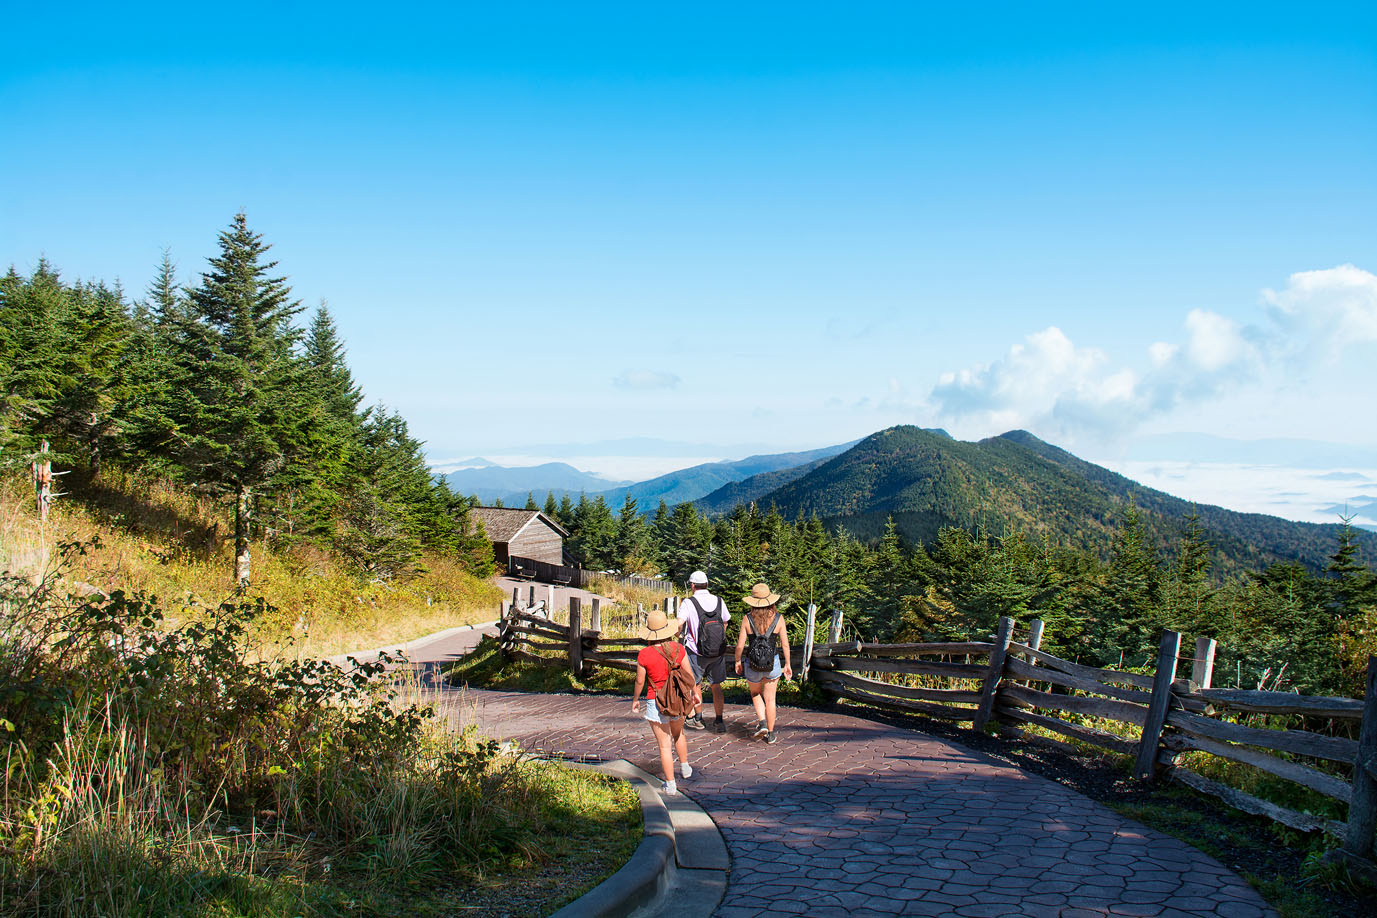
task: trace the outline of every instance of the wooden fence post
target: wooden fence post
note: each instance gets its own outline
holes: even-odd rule
[[[998,688],[1002,677],[1004,665],[1014,625],[1013,619],[1009,617],[1000,617],[994,643],[989,655],[989,664],[981,694],[981,700],[972,726],[974,730],[981,731],[993,715]]]
[[[1213,638],[1197,637],[1191,678],[1191,682],[1198,688],[1207,689],[1211,687],[1212,681],[1212,674],[1216,649],[1216,642]]]
[[[536,587],[532,583],[529,588],[529,596],[528,607],[535,607]]]
[[[836,609],[832,614],[828,634],[828,643],[836,643],[840,642],[844,614],[841,609]]]
[[[1347,854],[1371,859],[1374,848],[1374,831],[1377,827],[1377,656],[1369,656],[1365,700],[1358,750],[1355,756],[1352,791],[1344,850]]]
[[[49,452],[49,444],[48,440],[43,440],[40,445],[39,453],[32,465],[35,488],[36,510],[40,522],[47,520],[52,498],[51,492],[53,475],[51,469],[51,464],[47,457]]]
[[[1144,781],[1152,781],[1157,765],[1158,749],[1172,699],[1172,689],[1180,650],[1181,634],[1173,631],[1164,631],[1161,639],[1151,699],[1142,732],[1135,763],[1135,776]]]
[[[1044,621],[1040,619],[1035,619],[1030,622],[1028,646],[1034,650],[1039,650],[1043,636],[1045,625]],[[1030,663],[1035,662],[1030,660]]]
[[[817,610],[816,605],[810,603],[807,609],[807,617],[801,668],[799,672],[799,680],[801,685],[807,682],[809,665],[811,661],[814,641],[814,632]]]
[[[583,669],[583,656],[581,618],[581,600],[577,597],[571,597],[569,607],[569,657],[572,676],[576,679],[581,678]]]
[[[515,586],[514,585],[512,592],[512,597],[511,604],[513,609],[516,609],[520,607],[520,588]]]
[[[591,615],[590,630],[600,633],[602,631],[600,599],[595,597],[591,599]]]

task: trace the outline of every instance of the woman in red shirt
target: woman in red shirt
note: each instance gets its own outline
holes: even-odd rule
[[[640,636],[650,644],[638,653],[636,678],[631,709],[636,715],[641,712],[640,694],[649,676],[644,717],[649,723],[658,747],[665,782],[663,790],[666,795],[678,794],[673,765],[672,747],[679,757],[682,776],[686,779],[692,775],[692,769],[688,761],[687,744],[683,729],[683,716],[671,719],[659,712],[655,701],[657,690],[662,690],[670,672],[670,661],[693,677],[686,649],[673,639],[682,623],[680,619],[669,620],[663,611],[653,610],[649,614]]]

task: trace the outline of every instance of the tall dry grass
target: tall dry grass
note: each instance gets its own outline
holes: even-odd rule
[[[182,604],[213,606],[234,593],[230,521],[222,504],[152,474],[109,468],[95,481],[65,477],[48,522],[39,523],[34,512],[31,486],[26,477],[10,475],[0,479],[0,568],[34,578],[52,559],[54,545],[64,542],[99,540],[68,574],[78,590],[144,592],[160,598],[174,620]],[[492,583],[469,575],[457,561],[443,557],[424,557],[424,571],[401,582],[364,582],[329,553],[304,544],[287,550],[260,540],[252,545],[253,571],[251,594],[264,597],[274,614],[254,623],[257,634],[265,642],[290,641],[297,657],[326,656],[411,640],[441,629],[495,619],[503,594]]]
[[[431,710],[405,704],[379,664],[342,668],[320,661],[265,659],[253,649],[249,622],[271,608],[253,602],[183,612],[183,620],[169,625],[146,595],[71,596],[61,570],[47,570],[35,581],[0,578],[0,745],[6,766],[0,786],[0,914],[21,916],[198,915],[408,914],[415,887],[442,890],[497,870],[539,862],[592,794],[590,825],[623,840],[636,813],[634,794],[612,792],[594,776],[564,774],[512,754],[470,732],[456,734],[433,721]],[[67,546],[60,557],[80,558],[80,546]]]

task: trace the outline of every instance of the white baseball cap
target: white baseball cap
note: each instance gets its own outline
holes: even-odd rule
[[[708,581],[707,575],[702,571],[695,571],[688,577],[688,583],[691,585],[707,585]]]

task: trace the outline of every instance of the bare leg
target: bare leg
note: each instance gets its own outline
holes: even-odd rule
[[[724,711],[724,695],[722,687],[718,684],[714,684],[711,688],[712,689],[713,705],[716,718],[721,719]]]
[[[751,702],[755,712],[757,721],[766,721],[766,707],[761,695],[763,684],[758,682],[748,682],[751,696]]]
[[[762,694],[765,712],[766,727],[770,732],[774,730],[776,715],[776,697],[777,679],[768,679],[764,681]]]
[[[665,725],[661,723],[649,722],[658,746],[659,756],[663,774],[666,782],[675,780],[671,747],[671,736]]]
[[[670,722],[670,730],[673,741],[675,751],[681,764],[689,764],[688,759],[688,747],[686,735],[683,729],[683,721],[681,719]]]

